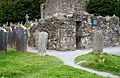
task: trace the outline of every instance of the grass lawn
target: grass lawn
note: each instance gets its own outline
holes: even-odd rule
[[[97,70],[102,71],[108,72],[112,74],[120,76],[120,57],[119,56],[111,55],[105,53],[101,55],[94,52],[88,54],[81,56],[80,56],[75,59],[76,63],[84,67],[87,67],[88,68]],[[102,62],[98,62],[98,61],[101,57],[106,59],[105,60],[103,63]],[[80,61],[84,61],[85,62],[80,62]]]
[[[88,72],[77,69],[64,65],[62,61],[54,57],[48,56],[48,55],[44,57],[40,57],[36,54],[32,53],[26,53],[11,51],[10,51],[5,55],[7,56],[0,55],[0,78],[105,78],[100,76],[99,76],[95,74],[88,73]]]

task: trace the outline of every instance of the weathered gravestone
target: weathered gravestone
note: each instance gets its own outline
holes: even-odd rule
[[[48,33],[44,31],[40,32],[39,31],[38,37],[38,41],[37,45],[38,49],[38,52],[40,56],[44,56],[46,53],[46,49],[48,37]]]
[[[16,32],[16,28],[14,26],[12,26],[5,29],[8,29],[8,34],[7,35],[8,39],[7,37],[8,41],[7,39],[8,48],[15,49],[16,43],[15,42]]]
[[[16,50],[19,51],[23,51],[23,52],[27,51],[27,38],[28,40],[27,30],[23,29],[25,28],[19,27],[18,28],[16,31]]]
[[[102,53],[103,51],[104,43],[103,39],[104,41],[103,36],[103,34],[101,30],[98,30],[94,32],[93,39],[93,51],[98,53]]]
[[[35,45],[38,50],[38,43],[39,33],[40,33],[37,29],[33,35],[35,40],[35,44],[37,45]]]
[[[7,34],[6,30],[1,27],[0,28],[0,51],[2,52],[6,52],[7,50]]]

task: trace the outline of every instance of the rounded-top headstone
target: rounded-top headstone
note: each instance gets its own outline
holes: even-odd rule
[[[103,34],[101,30],[98,30],[94,32],[93,41],[93,51],[98,53],[102,53],[103,52],[103,48],[104,44]]]
[[[38,32],[38,45],[37,46],[39,55],[42,56],[44,56],[46,53],[46,49],[48,37],[48,33],[44,31],[40,32]]]

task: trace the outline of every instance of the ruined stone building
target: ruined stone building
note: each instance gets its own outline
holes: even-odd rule
[[[82,11],[85,11],[86,9],[85,4],[86,6],[85,0],[46,0],[45,5],[44,3],[41,7],[42,9],[41,10],[42,14],[41,12],[43,18],[45,18],[53,16],[53,14],[60,13],[67,14],[72,13],[79,14],[80,15]]]
[[[64,51],[69,50],[73,50],[87,48],[91,48],[92,46],[92,39],[93,31],[97,29],[101,29],[105,31],[105,32],[107,31],[108,33],[103,33],[106,35],[105,37],[107,41],[107,39],[111,42],[105,44],[105,46],[109,46],[110,45],[112,41],[110,41],[111,37],[109,39],[108,37],[109,32],[111,32],[113,31],[112,28],[114,25],[114,28],[118,26],[119,25],[117,17],[115,20],[117,19],[117,23],[109,24],[111,23],[111,19],[115,17],[109,17],[109,19],[105,17],[96,17],[92,14],[87,13],[86,10],[86,0],[46,0],[46,2],[45,3],[41,5],[41,19],[39,21],[38,25],[36,26],[31,27],[31,32],[30,43],[32,42],[33,38],[32,32],[35,32],[36,29],[40,31],[44,31],[44,30],[48,32],[49,34],[48,46],[47,48],[51,50],[60,50]],[[90,19],[96,19],[97,21],[97,25],[99,26],[93,26],[91,22],[92,20]],[[108,32],[106,29],[107,26],[108,30]]]

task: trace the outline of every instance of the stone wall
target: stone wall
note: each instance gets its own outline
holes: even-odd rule
[[[50,50],[54,50],[52,49],[57,50],[63,50],[61,51],[70,50],[75,50],[76,48],[76,30],[75,23],[72,19],[72,17],[70,17],[70,18],[66,16],[66,17],[63,15],[59,15],[57,16],[53,16],[53,17],[45,19],[40,20],[37,27],[37,30],[41,31],[45,31],[49,33],[48,47],[46,47]],[[35,29],[34,25],[32,29],[36,30],[36,27]],[[34,34],[33,32],[36,32],[34,31],[30,31],[33,33],[30,34]],[[33,40],[33,37],[31,37],[30,36],[30,41],[31,39],[32,38]],[[59,16],[62,18],[58,18],[58,16]]]
[[[59,13],[49,18],[39,20],[38,26],[34,26],[30,28],[35,31],[36,29],[40,31],[47,30],[48,34],[49,32],[48,49],[53,50],[73,50],[77,49],[92,48],[92,42],[94,33],[97,30],[101,30],[103,31],[104,41],[104,47],[113,46],[115,46],[117,44],[119,32],[119,20],[116,16],[108,17],[109,16],[105,17],[100,16],[86,15],[86,14],[82,16],[84,18],[78,18],[82,20],[75,20],[76,14],[63,14]],[[96,19],[97,21],[97,25],[94,26],[89,22],[93,20],[91,19]],[[34,40],[31,34],[31,40]],[[31,42],[33,41],[29,41]]]
[[[105,16],[107,17],[99,16],[95,16],[86,12],[86,5],[85,0],[50,0],[46,0],[45,5],[44,3],[41,7],[41,13],[42,17],[39,22],[37,26],[32,26],[30,32],[31,30],[31,35],[30,40],[29,40],[30,44],[32,41],[30,41],[31,40],[33,40],[34,43],[33,32],[34,34],[35,30],[43,31],[44,30],[48,32],[49,33],[48,48],[48,49],[53,50],[71,50],[88,48],[92,48],[92,43],[94,33],[93,32],[97,30],[101,30],[103,31],[104,41],[104,47],[111,46],[115,46],[118,40],[118,36],[120,31],[119,22],[119,18],[114,15],[112,16]],[[31,44],[30,45],[30,46],[34,44],[35,43]]]
[[[46,0],[45,4],[44,5],[43,7],[42,5],[43,13],[43,17],[45,17],[46,18],[51,16],[56,13],[66,13],[67,14],[72,12],[73,13],[80,14],[81,10],[85,11],[86,9],[85,5],[86,6],[85,0]]]
[[[80,34],[76,35],[82,38],[78,41],[81,41],[76,43],[81,45],[78,45],[80,49],[81,48],[91,48],[92,46],[92,44],[93,32],[97,30],[101,30],[103,31],[104,39],[104,47],[113,46],[117,45],[118,39],[120,33],[118,32],[120,31],[119,28],[120,28],[119,25],[119,18],[114,15],[112,17],[108,16],[105,17],[101,16],[90,16],[89,18],[88,14],[86,17],[86,15],[82,16],[85,18],[83,20],[82,18],[81,25],[79,28],[79,31],[76,32],[78,33],[82,32],[80,36]],[[89,23],[89,20],[92,21],[92,19],[96,19],[97,21],[97,25],[93,25],[92,23]]]

